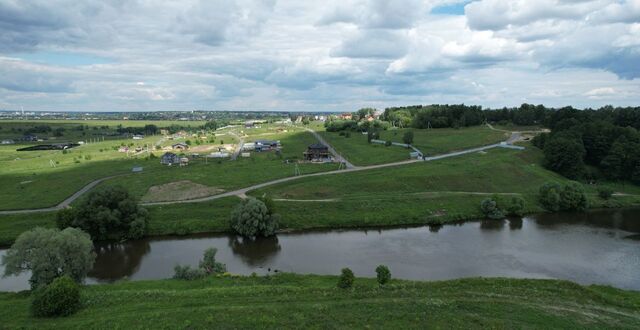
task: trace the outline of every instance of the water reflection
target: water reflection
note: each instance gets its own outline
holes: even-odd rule
[[[512,230],[521,230],[523,227],[523,219],[521,218],[509,218],[508,220],[509,224],[509,228]]]
[[[267,263],[280,252],[281,246],[277,237],[275,236],[264,238],[250,239],[237,236],[230,236],[228,239],[228,245],[231,249],[234,255],[239,257],[246,263],[251,266],[261,266]]]
[[[485,220],[480,221],[480,228],[483,230],[499,230],[503,228],[505,223],[505,220],[498,220],[489,219]]]
[[[87,275],[99,281],[112,281],[123,278],[129,277],[138,271],[141,261],[145,255],[149,253],[151,249],[148,240],[139,240],[135,241],[129,241],[122,243],[117,242],[101,243],[95,244],[96,259],[92,271]]]

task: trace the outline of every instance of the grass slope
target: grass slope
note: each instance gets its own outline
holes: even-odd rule
[[[29,293],[0,293],[0,316],[4,328],[124,328],[128,329],[149,328],[187,328],[192,329],[225,328],[470,328],[604,328],[637,329],[640,325],[640,293],[597,286],[586,287],[564,281],[547,280],[483,279],[476,278],[437,282],[421,282],[393,280],[383,288],[372,279],[357,278],[353,290],[336,289],[337,277],[282,274],[270,277],[210,278],[194,281],[163,280],[159,281],[124,282],[118,284],[87,286],[82,289],[83,309],[71,317],[48,319],[36,319],[29,316]]]

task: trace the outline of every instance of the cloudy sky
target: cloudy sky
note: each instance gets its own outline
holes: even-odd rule
[[[446,103],[478,104],[487,107],[514,106],[525,102],[555,106],[640,105],[640,0],[490,0],[468,1],[444,0],[264,0],[85,1],[69,0],[0,0],[0,109],[101,111],[164,110],[353,110],[366,106],[382,108],[395,105]]]

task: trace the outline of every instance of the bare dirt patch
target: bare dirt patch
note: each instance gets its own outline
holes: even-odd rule
[[[200,198],[218,194],[225,190],[214,187],[211,187],[193,182],[188,180],[183,180],[150,187],[146,194],[142,198],[142,202],[160,202],[171,201],[186,200]]]

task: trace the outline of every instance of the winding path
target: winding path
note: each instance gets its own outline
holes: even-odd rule
[[[517,149],[525,149],[510,144],[511,138],[507,141],[495,144],[448,153],[435,156],[427,157],[423,159],[415,159],[383,164],[364,166],[355,166],[338,154],[335,151],[322,137],[313,130],[307,129],[322,143],[328,146],[330,150],[338,160],[342,160],[346,164],[347,169],[329,171],[282,178],[215,195],[194,199],[173,201],[140,203],[145,206],[163,205],[204,202],[232,196],[245,198],[247,193],[254,190],[282,183],[309,177],[332,175],[343,173],[357,172],[392,167],[416,163],[426,161],[433,161],[473,153],[499,147]],[[0,215],[32,213],[56,211],[67,207],[74,201],[82,195],[103,181],[128,174],[129,173],[102,178],[91,182],[56,206],[47,208],[0,211]]]
[[[345,164],[346,168],[349,169],[358,168],[347,160],[338,153],[322,136],[315,131],[309,128],[305,128],[305,130],[309,132],[321,143],[328,147],[329,150],[336,160]]]

